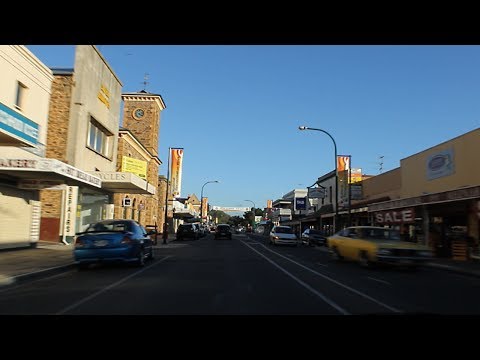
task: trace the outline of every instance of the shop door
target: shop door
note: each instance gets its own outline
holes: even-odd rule
[[[28,246],[30,245],[31,217],[32,210],[30,205],[26,199],[15,195],[14,191],[6,191],[0,190],[0,248],[10,248]]]

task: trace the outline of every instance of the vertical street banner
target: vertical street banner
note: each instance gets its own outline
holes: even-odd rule
[[[204,197],[201,201],[202,201],[201,205],[202,209],[201,212],[203,215],[203,219],[207,219],[208,215],[208,206],[207,208],[208,201],[208,197]]]
[[[349,175],[350,169],[351,155],[338,155],[337,158],[338,185],[339,187],[338,191],[339,197],[338,203],[340,209],[344,209],[348,207],[349,201]]]
[[[180,196],[181,192],[182,164],[183,166],[183,148],[170,148],[170,157],[171,161],[170,170],[170,178],[171,190],[170,192],[174,198]]]

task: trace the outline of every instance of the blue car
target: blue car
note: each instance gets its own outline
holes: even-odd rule
[[[86,268],[92,263],[107,262],[118,262],[133,263],[139,266],[144,266],[146,259],[153,259],[154,255],[153,250],[153,242],[149,235],[155,234],[155,230],[147,231],[143,226],[132,220],[114,219],[116,220],[105,220],[92,224],[83,232],[76,234],[73,253],[75,261],[80,270]]]

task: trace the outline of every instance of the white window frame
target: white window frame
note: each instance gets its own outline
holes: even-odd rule
[[[104,127],[91,115],[88,128],[87,142],[86,146],[93,151],[110,160],[111,160],[113,152],[113,134]]]
[[[25,107],[25,98],[28,88],[26,85],[19,81],[17,81],[17,88],[15,100],[15,105],[14,103],[15,108],[21,111],[23,111]]]

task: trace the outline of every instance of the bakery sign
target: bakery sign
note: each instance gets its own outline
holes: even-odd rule
[[[399,210],[393,210],[375,213],[375,219],[376,223],[387,225],[388,224],[412,223],[413,223],[415,219],[415,212],[414,208],[406,208]]]

